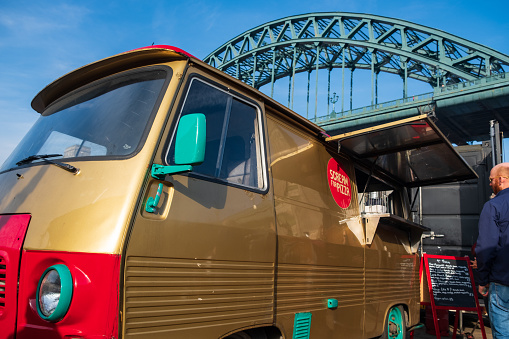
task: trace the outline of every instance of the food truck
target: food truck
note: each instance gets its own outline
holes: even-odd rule
[[[199,338],[257,339],[295,338],[403,338],[419,321],[419,246],[424,226],[411,222],[411,187],[468,179],[476,176],[426,114],[359,131],[329,136],[324,130],[265,95],[175,47],[162,45],[142,48],[106,58],[73,71],[49,84],[32,100],[32,106],[41,116],[0,169],[0,339]]]

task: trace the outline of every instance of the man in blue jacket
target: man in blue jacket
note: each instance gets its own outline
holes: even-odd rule
[[[479,282],[479,292],[484,296],[489,295],[489,315],[494,339],[509,339],[509,215],[509,188],[509,168],[509,163],[501,163],[493,168],[490,173],[490,185],[495,195],[490,201],[486,202],[481,213],[479,223],[479,234],[476,248]]]

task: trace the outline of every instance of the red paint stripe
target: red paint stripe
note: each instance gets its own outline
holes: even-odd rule
[[[13,333],[15,329],[17,306],[17,282],[20,258],[20,251],[31,216],[28,214],[21,214],[19,215],[0,215],[0,330],[0,339],[14,338]]]
[[[118,338],[120,265],[120,255],[106,254],[39,251],[23,251],[20,275],[19,307],[16,339],[31,339],[35,338],[48,339],[60,339],[68,337],[99,338]],[[56,323],[47,322],[39,317],[36,308],[36,290],[38,282],[45,269],[54,264],[65,264],[70,270],[73,280],[73,295],[69,310],[63,319]]]
[[[129,52],[144,49],[165,49],[174,51],[180,54],[182,54],[188,57],[194,58],[199,60],[199,59],[187,52],[179,48],[173,46],[165,45],[151,45],[153,46],[148,46],[134,49],[127,52]]]

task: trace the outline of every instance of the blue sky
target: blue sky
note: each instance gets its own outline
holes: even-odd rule
[[[316,12],[342,12],[365,13],[401,19],[441,30],[487,46],[509,55],[509,19],[509,2],[505,0],[495,0],[484,2],[468,0],[429,1],[377,1],[373,0],[313,1],[288,0],[272,1],[261,0],[248,2],[224,0],[206,1],[199,0],[177,1],[152,0],[148,1],[125,0],[119,1],[22,1],[0,0],[0,165],[39,116],[30,107],[31,100],[47,84],[66,73],[88,63],[135,48],[155,44],[166,44],[179,47],[202,59],[222,44],[245,31],[270,21],[294,15]]]

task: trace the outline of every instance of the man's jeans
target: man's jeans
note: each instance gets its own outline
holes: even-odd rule
[[[489,316],[491,325],[492,333],[494,339],[509,339],[509,286],[502,285],[497,283],[489,283],[489,295],[490,299],[489,306]]]

